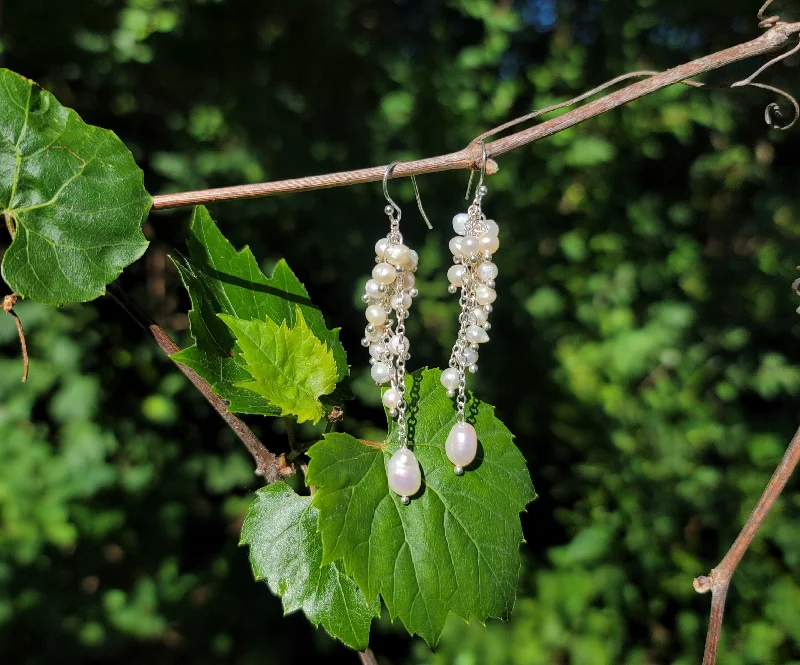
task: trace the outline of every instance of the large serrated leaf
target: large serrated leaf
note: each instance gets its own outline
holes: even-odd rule
[[[298,307],[295,326],[289,329],[285,320],[280,326],[270,319],[245,321],[223,314],[218,315],[233,333],[245,363],[244,367],[251,376],[250,380],[239,383],[235,387],[247,389],[264,397],[272,404],[280,408],[280,415],[294,415],[299,423],[310,420],[316,422],[324,416],[324,410],[319,398],[332,392],[336,386],[336,367],[332,351],[316,337],[306,324]]]
[[[262,396],[235,385],[251,378],[238,355],[234,337],[216,314],[224,314],[245,320],[271,320],[277,324],[295,325],[299,311],[314,335],[331,349],[336,365],[338,388],[329,398],[330,403],[352,398],[346,380],[349,372],[344,349],[338,337],[338,329],[328,329],[320,311],[314,306],[302,284],[283,259],[278,262],[270,279],[263,275],[249,247],[238,252],[218,229],[204,206],[194,208],[189,239],[189,258],[175,260],[192,302],[192,309],[189,313],[190,329],[196,344],[175,355],[173,359],[190,367],[209,382],[216,393],[228,401],[231,412],[278,416],[281,410]]]
[[[464,618],[508,617],[514,603],[519,572],[522,535],[519,514],[535,496],[523,456],[514,445],[511,433],[494,415],[494,408],[471,397],[467,405],[469,420],[474,424],[480,441],[478,457],[463,477],[456,476],[444,450],[445,439],[456,418],[453,405],[439,381],[440,370],[426,370],[407,376],[408,416],[413,448],[425,476],[421,493],[406,507],[387,487],[386,465],[398,444],[366,445],[345,434],[331,434],[310,449],[307,482],[317,488],[313,503],[319,510],[325,563],[341,559],[348,575],[353,577],[368,599],[381,594],[392,617],[399,617],[410,632],[420,634],[431,646],[437,642],[449,610]],[[396,440],[394,429],[390,441]]]
[[[318,510],[311,505],[311,497],[298,495],[283,482],[259,489],[242,528],[240,544],[250,546],[250,559],[254,577],[258,580],[264,579],[273,593],[281,597],[286,614],[301,610],[315,626],[322,625],[330,634],[357,651],[367,648],[371,619],[381,613],[378,599],[368,603],[354,582],[341,571],[339,563],[322,564],[322,544],[317,529]]]
[[[142,226],[153,201],[143,186],[143,175],[130,152],[113,132],[85,124],[75,111],[61,106],[54,96],[27,79],[5,69],[0,70],[0,212],[13,238],[2,262],[2,277],[17,295],[51,305],[89,301],[104,294],[106,285],[116,279],[124,268],[140,258],[148,244],[142,232]]]

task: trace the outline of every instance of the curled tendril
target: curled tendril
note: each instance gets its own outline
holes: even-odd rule
[[[757,14],[757,18],[759,21],[759,28],[765,29],[769,29],[781,22],[780,16],[777,15],[766,17],[765,13],[769,6],[772,4],[774,0],[767,0],[763,6],[759,10]]]

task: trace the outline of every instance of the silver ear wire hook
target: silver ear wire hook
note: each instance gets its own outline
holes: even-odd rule
[[[480,173],[478,187],[479,188],[483,185],[486,171],[487,161],[487,154],[485,141],[481,139],[482,156]],[[474,173],[474,170],[470,170],[470,176],[465,196],[465,200],[469,200]]]
[[[388,189],[387,182],[395,166],[401,162],[397,161],[392,161],[386,168],[383,180],[383,190],[385,198],[391,207],[397,214],[397,220],[399,223],[401,216],[401,211],[399,207],[391,198],[388,193]],[[419,190],[417,184],[415,176],[411,174],[411,178],[419,211],[428,228],[432,231],[433,227],[426,214],[423,207]],[[386,214],[389,214],[388,209]]]

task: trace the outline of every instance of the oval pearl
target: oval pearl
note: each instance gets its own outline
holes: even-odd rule
[[[449,390],[453,390],[457,388],[459,381],[459,374],[457,370],[453,368],[448,368],[442,372],[440,380],[442,384],[445,388]]]
[[[371,299],[381,299],[385,291],[381,291],[381,285],[377,281],[373,279],[369,279],[365,285],[365,294]]]
[[[478,270],[478,275],[481,280],[486,281],[493,280],[497,278],[498,272],[498,268],[495,263],[489,262],[484,262],[479,265]]]
[[[454,236],[449,242],[449,248],[453,256],[458,257],[462,257],[462,244],[463,238],[460,236]]]
[[[381,362],[376,362],[371,368],[371,374],[372,378],[376,383],[381,384],[388,382],[390,378],[391,370],[390,366],[388,364]]]
[[[406,290],[410,290],[414,287],[415,283],[415,276],[411,273],[407,272],[403,274],[403,288]]]
[[[386,354],[387,350],[386,346],[381,343],[374,343],[370,344],[369,351],[371,357],[377,360],[379,360]]]
[[[475,295],[477,302],[481,305],[485,305],[493,303],[496,299],[497,294],[493,289],[483,284],[479,284],[475,290]]]
[[[480,237],[479,242],[480,252],[484,253],[488,252],[493,254],[498,250],[499,246],[499,239],[495,236],[484,235]]]
[[[448,270],[447,275],[448,279],[452,285],[458,287],[462,286],[463,281],[464,267],[461,265],[452,265]]]
[[[474,316],[477,325],[481,326],[488,321],[488,315],[485,310],[481,307],[474,307],[471,311],[472,316]]]
[[[397,310],[401,308],[407,310],[411,307],[412,303],[412,297],[407,293],[393,295],[390,301],[390,305],[392,309]]]
[[[406,267],[410,260],[410,250],[405,244],[390,244],[386,250],[385,255],[386,261],[395,266]]]
[[[389,245],[389,240],[386,238],[381,238],[376,242],[375,249],[376,256],[383,260],[386,250]]]
[[[481,344],[489,341],[488,333],[482,328],[476,325],[467,326],[466,335],[467,340],[472,344]]]
[[[469,218],[468,213],[459,213],[453,217],[453,228],[456,233],[461,236],[465,235],[466,231],[466,226],[468,222]]]
[[[490,236],[499,237],[499,226],[494,220],[488,219],[484,221],[484,225],[486,229],[485,234]]]
[[[375,281],[382,285],[388,285],[395,281],[397,274],[395,267],[388,263],[383,262],[374,266],[372,272],[372,276]]]
[[[388,463],[387,468],[387,475],[389,488],[397,494],[401,496],[412,496],[418,492],[421,486],[421,471],[417,460],[414,454],[406,448],[401,448],[393,454]]]
[[[456,423],[449,433],[445,443],[445,449],[448,459],[456,466],[464,467],[469,465],[474,459],[477,453],[477,446],[478,442],[477,435],[473,426],[468,423]]]
[[[480,240],[473,236],[468,236],[463,239],[461,246],[462,254],[464,257],[473,258],[478,254],[480,245]]]
[[[390,339],[389,344],[389,350],[395,355],[400,355],[401,347],[403,352],[403,353],[407,353],[410,347],[410,343],[407,337],[403,336],[402,339],[402,347],[400,342],[401,336],[396,335]]]
[[[365,338],[371,343],[380,342],[384,335],[386,331],[384,326],[375,326],[373,331],[365,330]]]
[[[399,391],[395,388],[390,388],[384,392],[382,396],[382,402],[385,407],[389,409],[397,408],[400,402],[401,396]]]
[[[411,249],[410,252],[410,256],[407,268],[410,270],[414,270],[418,267],[419,258],[418,254],[415,250]]]
[[[473,365],[477,363],[479,356],[478,352],[468,348],[464,355],[466,365]]]
[[[366,310],[365,314],[368,321],[375,326],[379,326],[386,322],[387,314],[385,310],[379,305],[370,305]]]

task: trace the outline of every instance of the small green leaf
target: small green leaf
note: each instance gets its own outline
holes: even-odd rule
[[[259,489],[243,525],[240,544],[250,546],[250,560],[254,576],[258,580],[265,579],[271,591],[282,598],[284,609],[287,614],[301,609],[315,626],[322,625],[330,634],[356,650],[366,650],[372,618],[380,615],[380,602],[376,599],[368,603],[354,582],[343,573],[339,563],[322,563],[322,541],[317,530],[318,510],[311,505],[311,497],[298,495],[283,482]]]
[[[188,244],[191,258],[174,260],[193,304],[189,313],[190,329],[196,344],[175,355],[173,359],[191,368],[210,383],[214,391],[229,402],[229,410],[234,412],[276,416],[282,411],[257,393],[236,386],[251,378],[238,355],[234,337],[217,315],[222,313],[244,320],[271,320],[277,324],[285,322],[294,327],[298,310],[316,337],[333,351],[339,385],[328,401],[337,402],[353,398],[347,386],[348,368],[344,349],[338,338],[339,329],[328,329],[320,311],[314,306],[302,284],[283,260],[279,261],[270,279],[263,275],[249,247],[237,252],[218,229],[205,207],[199,206],[194,209]]]
[[[142,226],[153,201],[143,186],[143,175],[130,152],[113,132],[85,124],[75,111],[61,106],[54,96],[32,82],[11,71],[0,69],[0,212],[13,239],[3,258],[2,277],[17,295],[52,305],[89,301],[104,294],[106,285],[116,279],[124,268],[142,256],[148,244],[142,232]]]
[[[299,423],[309,420],[316,422],[324,416],[323,406],[318,398],[333,391],[336,386],[336,366],[332,351],[316,337],[306,324],[302,313],[298,307],[295,327],[289,329],[286,320],[279,326],[270,319],[245,321],[223,314],[218,315],[235,336],[248,372],[253,380],[236,383],[237,387],[248,389],[262,396],[281,409],[281,415],[295,415]]]
[[[463,477],[456,476],[444,450],[444,441],[455,421],[455,410],[439,380],[440,370],[423,370],[407,376],[408,416],[413,450],[421,466],[424,478],[422,492],[406,507],[387,487],[386,465],[398,444],[366,445],[346,434],[331,434],[310,449],[307,482],[317,488],[313,503],[320,511],[319,527],[323,544],[323,563],[340,560],[368,599],[381,594],[393,618],[399,616],[409,632],[420,634],[431,646],[437,642],[449,610],[464,618],[508,617],[514,604],[520,565],[519,547],[523,537],[518,515],[535,496],[525,462],[506,427],[494,415],[494,408],[471,397],[466,407],[470,422],[474,424],[481,444],[476,461]],[[394,426],[389,439],[397,439]]]

